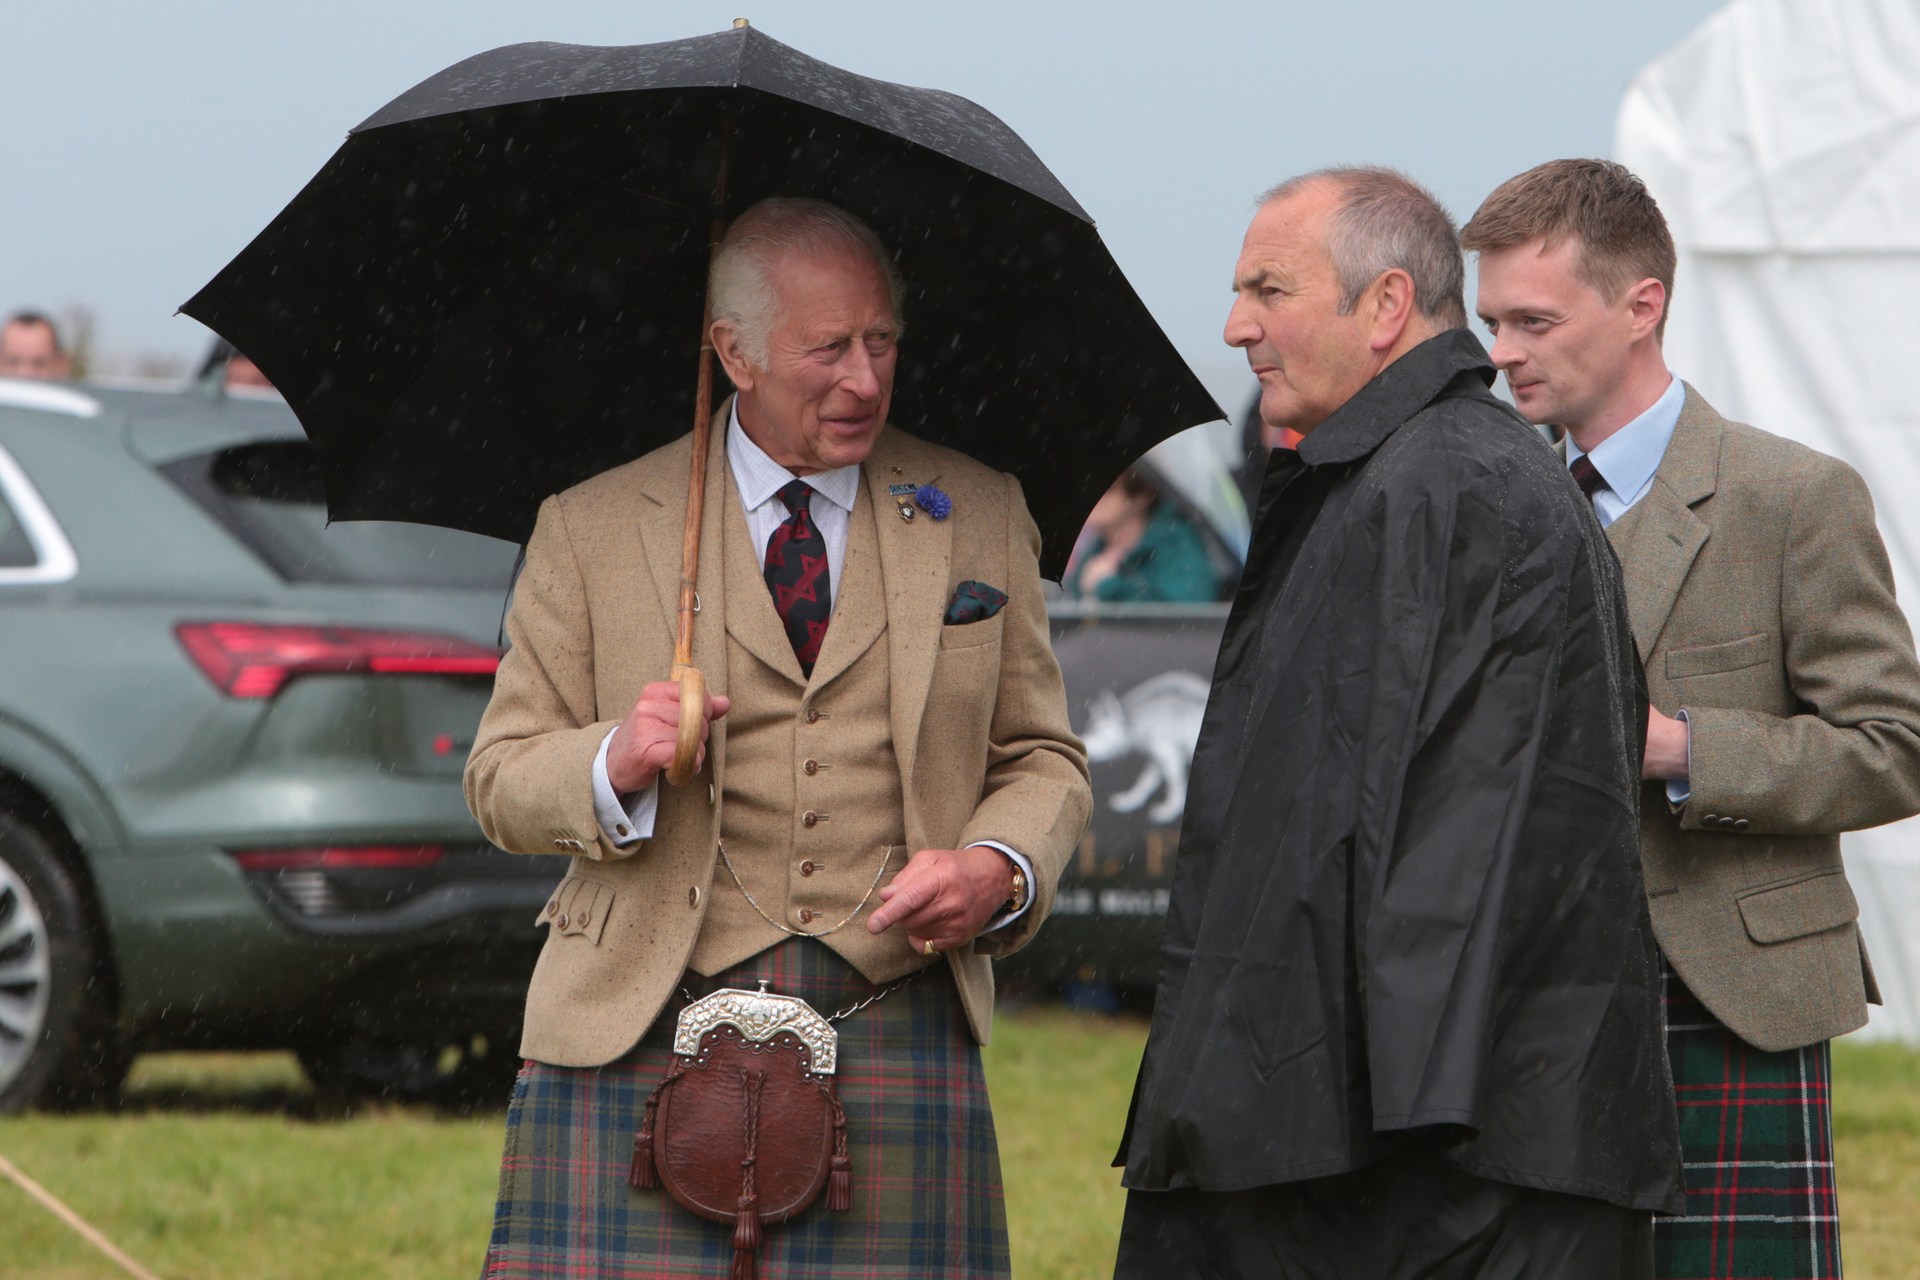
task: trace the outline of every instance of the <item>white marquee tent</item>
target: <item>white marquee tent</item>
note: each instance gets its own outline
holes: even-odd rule
[[[1645,179],[1672,226],[1680,257],[1666,342],[1669,364],[1728,416],[1794,438],[1851,463],[1868,481],[1909,620],[1920,619],[1920,0],[1735,0],[1641,72],[1628,88],[1617,122],[1616,158]],[[1867,1033],[1920,1042],[1920,818],[1845,837],[1846,858],[1887,1005],[1874,1013]]]

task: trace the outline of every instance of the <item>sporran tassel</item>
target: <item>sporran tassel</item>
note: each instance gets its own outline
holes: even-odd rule
[[[828,1211],[847,1212],[851,1210],[851,1176],[845,1111],[830,1089],[825,1089],[832,1104],[834,1119],[834,1151],[831,1159],[827,1191]]]
[[[732,1271],[732,1280],[757,1280],[757,1252],[760,1242],[760,1223],[755,1204],[755,1197],[748,1195],[740,1198],[733,1239],[735,1253]]]
[[[635,1138],[629,1177],[630,1185],[637,1189],[652,1189],[658,1185],[652,1150],[654,1125],[657,1103],[657,1093],[646,1102],[642,1123]]]

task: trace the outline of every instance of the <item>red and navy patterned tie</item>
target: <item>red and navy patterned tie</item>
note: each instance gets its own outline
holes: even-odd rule
[[[797,478],[780,489],[777,495],[790,512],[789,518],[776,527],[767,545],[763,574],[804,675],[810,677],[828,626],[831,610],[830,577],[825,540],[809,516],[813,488]]]

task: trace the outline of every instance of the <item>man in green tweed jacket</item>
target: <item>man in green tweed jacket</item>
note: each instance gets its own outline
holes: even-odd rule
[[[1497,339],[1491,353],[1528,419],[1564,428],[1569,469],[1591,498],[1625,569],[1628,606],[1653,705],[1646,741],[1642,855],[1655,932],[1667,965],[1668,1044],[1680,1114],[1688,1212],[1656,1226],[1657,1273],[1665,1278],[1841,1275],[1831,1142],[1828,1040],[1863,1025],[1878,995],[1840,855],[1839,835],[1920,812],[1920,669],[1864,483],[1845,463],[1725,418],[1667,370],[1660,344],[1676,256],[1664,218],[1641,181],[1619,165],[1591,159],[1541,164],[1495,189],[1463,231],[1463,244],[1480,255],[1478,309]]]

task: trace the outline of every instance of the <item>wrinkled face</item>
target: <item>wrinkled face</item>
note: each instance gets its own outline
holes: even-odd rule
[[[1576,273],[1581,242],[1570,236],[1551,248],[1542,239],[1481,254],[1478,266],[1477,310],[1495,339],[1490,356],[1505,375],[1517,409],[1534,424],[1556,424],[1582,438],[1597,425],[1617,426],[1634,415],[1617,411],[1615,401],[1629,394],[1628,361],[1634,341],[1631,289],[1611,303]]]
[[[1234,301],[1224,333],[1227,344],[1243,349],[1261,387],[1260,416],[1269,428],[1309,433],[1364,386],[1377,370],[1369,344],[1369,332],[1358,314],[1340,315],[1340,286],[1324,246],[1327,224],[1338,203],[1338,189],[1318,184],[1262,206],[1247,230],[1235,272]]]
[[[10,322],[0,327],[0,376],[30,379],[59,379],[67,376],[69,362],[64,354],[59,351],[55,333],[46,324]]]
[[[741,423],[751,440],[797,476],[864,462],[886,421],[897,360],[897,326],[886,281],[877,265],[851,254],[828,253],[785,258],[774,265],[770,275],[780,303],[779,317],[769,337],[766,367],[758,370],[730,358],[727,367],[738,388]]]

